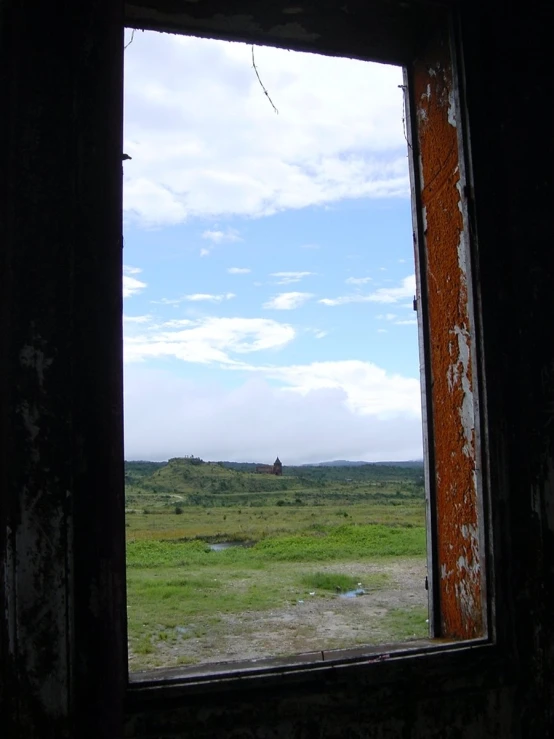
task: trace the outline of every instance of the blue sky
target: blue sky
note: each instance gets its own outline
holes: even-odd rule
[[[124,163],[124,244],[125,442],[127,459],[157,459],[194,454],[208,460],[271,461],[278,454],[285,465],[342,458],[372,461],[421,458],[421,423],[417,327],[411,302],[415,289],[407,155],[402,122],[402,70],[391,67],[260,47],[254,51],[258,71],[277,109],[276,114],[256,79],[249,46],[137,31],[126,51],[124,151],[133,158]]]

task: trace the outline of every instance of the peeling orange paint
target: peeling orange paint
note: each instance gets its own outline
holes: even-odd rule
[[[436,555],[438,559],[441,636],[452,638],[473,638],[483,634],[482,598],[482,576],[479,553],[475,431],[471,350],[471,325],[468,307],[465,242],[466,236],[463,213],[455,107],[450,51],[446,42],[440,47],[436,47],[414,66],[414,86],[426,259],[426,269],[432,416],[436,509]]]

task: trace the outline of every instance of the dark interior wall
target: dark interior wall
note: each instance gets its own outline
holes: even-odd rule
[[[485,364],[487,371],[491,489],[496,558],[494,570],[498,603],[504,605],[498,624],[500,643],[513,643],[513,660],[521,660],[519,686],[535,683],[535,695],[544,690],[545,705],[553,709],[552,678],[553,671],[554,503],[554,289],[554,225],[549,213],[553,204],[554,116],[550,99],[552,92],[552,9],[547,3],[536,2],[508,13],[492,4],[462,15],[467,83],[467,112],[471,127],[474,181],[474,205],[477,214]],[[521,706],[522,721],[529,720],[527,708]],[[550,713],[550,731],[554,731]]]
[[[2,694],[1,736],[86,736],[85,726],[98,736],[113,736],[122,712],[126,644],[121,624],[125,613],[124,563],[123,543],[119,535],[123,503],[121,369],[121,199],[123,14],[121,4],[104,0],[59,3],[54,12],[43,4],[0,3],[0,79],[4,93],[0,121],[1,235],[0,242],[0,485],[0,613],[0,690]]]
[[[116,565],[122,558],[109,496],[120,485],[120,327],[117,323],[121,252],[119,217],[121,177],[121,92],[121,6],[108,0],[63,4],[55,16],[45,6],[32,14],[16,0],[2,0],[0,7],[0,63],[4,108],[0,121],[1,236],[0,261],[0,497],[1,595],[0,665],[3,737],[120,737],[125,676],[120,621],[122,606]],[[405,660],[401,672],[394,660],[346,671],[322,672],[296,684],[247,685],[248,690],[215,690],[173,698],[171,705],[141,689],[128,697],[125,737],[271,738],[397,737],[449,739],[500,737],[539,739],[554,734],[554,275],[553,220],[552,17],[548,4],[533,0],[516,9],[496,2],[460,2],[461,63],[472,152],[473,189],[470,205],[476,215],[478,250],[474,268],[480,289],[489,450],[490,506],[494,554],[489,563],[494,592],[495,648],[477,660],[460,651]],[[321,15],[332,30],[333,3],[325,3]],[[245,20],[237,35],[259,32]],[[275,3],[267,2],[267,14],[275,13]]]

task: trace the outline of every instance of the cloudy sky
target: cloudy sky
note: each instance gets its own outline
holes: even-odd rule
[[[248,45],[138,32],[126,50],[124,151],[133,158],[124,163],[124,235],[125,433],[126,458],[160,460],[192,453],[205,459],[272,462],[277,453],[285,465],[334,459],[395,460],[421,458],[421,422],[417,327],[411,301],[415,290],[407,156],[402,119],[402,70],[393,67],[258,47],[254,50],[256,66],[278,114],[258,82]]]

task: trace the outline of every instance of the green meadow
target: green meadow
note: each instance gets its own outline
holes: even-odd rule
[[[283,476],[255,474],[253,465],[210,463],[191,457],[171,460],[167,463],[126,462],[126,522],[129,649],[132,669],[237,659],[242,639],[244,656],[267,656],[308,651],[315,645],[327,649],[425,636],[427,631],[424,601],[402,603],[402,597],[390,596],[406,568],[422,568],[425,558],[425,522],[422,466],[367,465],[331,467],[285,467]],[[327,639],[316,635],[323,615],[331,622]],[[332,626],[351,616],[357,626],[341,630]],[[362,591],[352,606],[342,597],[356,589]],[[365,614],[360,606],[383,602],[385,606]],[[261,640],[262,623],[273,624],[274,638],[267,632]],[[286,624],[286,638],[279,638],[280,623]]]

